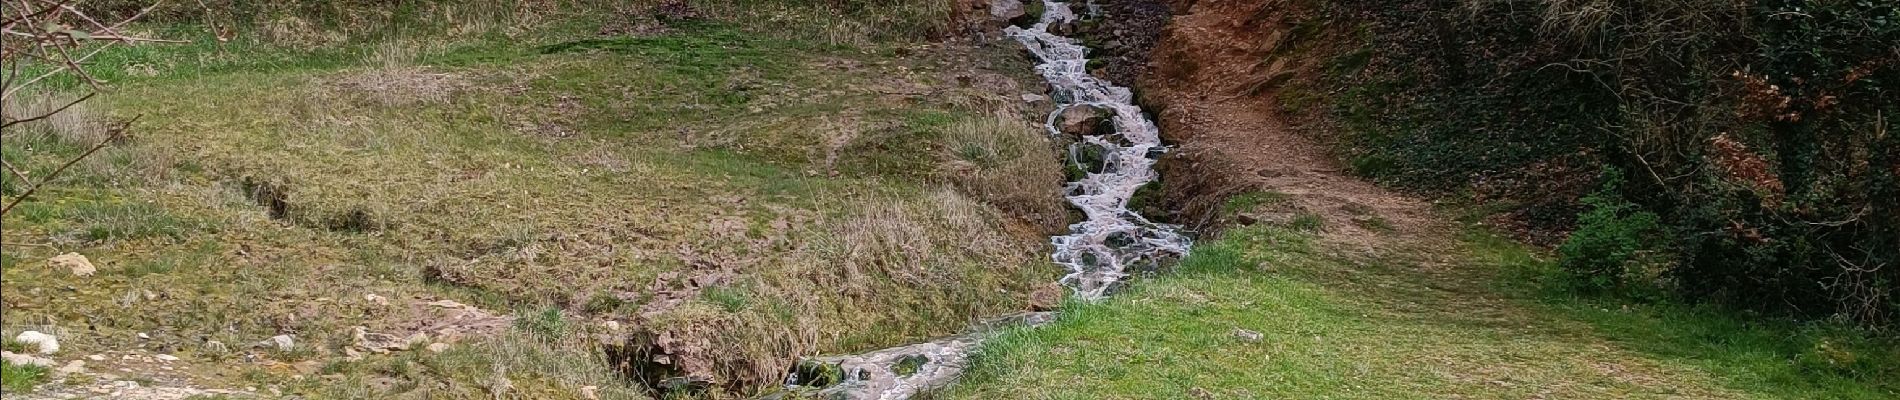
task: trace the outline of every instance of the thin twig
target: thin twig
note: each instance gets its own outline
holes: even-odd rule
[[[26,123],[45,119],[64,111],[73,106],[79,103],[87,100],[95,96],[98,92],[93,92],[66,104],[56,109],[38,116],[23,119],[0,121],[0,131],[18,124]],[[5,118],[1,115],[0,118]]]
[[[0,209],[0,216],[3,216],[25,199],[29,197],[42,187],[51,182],[70,167],[87,158],[96,152],[122,137],[129,129],[142,115],[138,115],[123,123],[119,127],[112,130],[108,137],[95,144],[81,154],[72,158],[50,173],[38,184],[32,186],[13,200]]]

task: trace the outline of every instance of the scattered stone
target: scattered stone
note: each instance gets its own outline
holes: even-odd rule
[[[427,350],[433,353],[440,353],[445,352],[451,348],[451,346],[449,343],[437,342],[431,344],[427,346]]]
[[[181,358],[167,354],[158,354],[153,357],[159,360],[167,362],[172,362],[179,361]]]
[[[269,348],[273,348],[280,351],[290,351],[294,349],[294,336],[285,334],[274,336],[264,341],[258,342],[257,347]]]
[[[205,342],[203,346],[203,350],[212,354],[223,354],[229,352],[229,347],[222,342],[213,340]]]
[[[93,275],[96,271],[94,265],[84,256],[77,253],[68,252],[48,259],[48,262],[52,267],[70,270],[73,275],[83,277]]]
[[[1263,339],[1264,335],[1260,332],[1236,328],[1232,334],[1238,339],[1244,342],[1252,343],[1257,342]]]
[[[358,326],[351,329],[354,340],[354,348],[375,353],[387,353],[393,351],[407,350],[411,344],[407,339],[388,334],[368,332],[366,327]]]
[[[0,359],[4,359],[7,363],[15,365],[27,365],[51,368],[55,362],[51,359],[25,354],[14,353],[7,351],[0,351]]]
[[[24,345],[33,346],[37,345],[38,353],[45,354],[53,354],[57,352],[60,347],[56,337],[50,334],[30,330],[21,332],[16,336],[15,341]]]
[[[57,374],[66,375],[85,372],[85,362],[81,360],[73,360],[56,370]]]

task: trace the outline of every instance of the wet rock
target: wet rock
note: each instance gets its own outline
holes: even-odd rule
[[[916,374],[922,366],[926,364],[930,361],[929,357],[919,354],[905,356],[901,358],[890,367],[891,372],[900,377],[909,377]]]
[[[34,346],[39,354],[55,354],[60,348],[57,338],[53,335],[36,331],[21,331],[14,340],[19,343],[28,346]]]
[[[83,277],[93,275],[96,271],[95,266],[83,255],[69,252],[48,259],[48,263],[54,268],[69,270],[73,275]]]
[[[1007,22],[1027,16],[1028,12],[1021,0],[991,0],[989,4],[989,9],[990,15],[994,20]]]
[[[1264,338],[1264,335],[1260,332],[1236,328],[1233,332],[1234,337],[1244,342],[1251,343],[1258,342]]]
[[[0,351],[0,359],[4,359],[7,363],[15,365],[28,365],[51,368],[55,362],[50,359],[26,354],[22,354],[5,351]]]
[[[818,388],[829,387],[844,381],[844,372],[838,364],[811,360],[801,360],[793,366],[787,383],[795,386],[814,387]]]
[[[1108,123],[1111,112],[1097,107],[1082,105],[1078,105],[1064,110],[1057,118],[1057,128],[1061,133],[1077,140],[1084,136],[1101,134],[1110,132],[1114,129]]]

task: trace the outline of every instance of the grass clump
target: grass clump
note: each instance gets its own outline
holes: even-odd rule
[[[10,362],[0,361],[0,388],[4,388],[6,393],[17,394],[30,392],[38,385],[50,379],[51,370],[46,367],[30,365],[17,365]]]

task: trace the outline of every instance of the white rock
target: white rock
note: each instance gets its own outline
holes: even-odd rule
[[[375,294],[366,294],[364,297],[365,301],[380,307],[383,306],[388,306],[389,302],[385,297]]]
[[[611,331],[619,331],[621,328],[620,324],[617,321],[609,320],[602,323],[603,327]]]
[[[141,339],[147,340],[151,339],[149,335],[143,332],[139,332],[138,334],[137,332],[137,337]]]
[[[15,365],[29,365],[43,367],[51,367],[55,364],[53,360],[26,354],[21,354],[4,351],[0,351],[0,359],[4,359],[7,363]]]
[[[23,331],[16,336],[15,341],[25,345],[37,345],[39,354],[55,354],[60,348],[57,339],[54,335],[44,333],[36,331]]]
[[[179,361],[180,358],[167,354],[158,354],[153,357],[159,360],[168,362]]]
[[[590,400],[600,400],[597,394],[598,386],[584,386],[580,389],[581,393],[583,399]]]
[[[447,343],[440,342],[436,342],[431,344],[426,347],[427,350],[434,353],[441,353],[446,351],[450,349],[451,345]]]
[[[106,357],[104,355],[96,354],[87,356],[87,358],[93,361],[105,361]]]
[[[1021,99],[1026,103],[1035,104],[1044,102],[1049,99],[1045,96],[1034,94],[1022,94]]]
[[[291,349],[296,349],[296,337],[290,336],[273,336],[265,342],[267,347],[273,347],[279,351],[291,351]]]
[[[1251,343],[1261,341],[1264,337],[1263,333],[1244,329],[1238,329],[1238,328],[1233,331],[1233,335],[1238,339],[1242,341]]]
[[[48,263],[55,268],[68,269],[76,276],[92,276],[96,271],[94,265],[84,256],[77,253],[68,252],[48,259]]]

